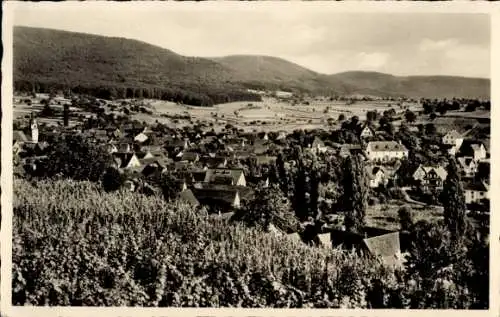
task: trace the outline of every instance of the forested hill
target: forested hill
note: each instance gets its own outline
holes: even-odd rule
[[[357,95],[425,97],[430,98],[455,97],[489,98],[490,83],[488,79],[480,79],[438,76],[400,77],[370,72],[352,72],[330,75],[321,74],[279,58],[266,56],[239,55],[216,58],[185,57],[166,49],[135,40],[108,37],[48,29],[14,27],[14,81],[16,90],[46,90],[52,88],[71,89],[105,97],[112,95],[119,97],[150,97],[167,99],[197,105],[204,105],[239,100],[255,100],[260,97],[247,93],[246,88],[290,90],[335,95]]]
[[[231,72],[218,63],[208,59],[201,58],[185,57],[168,50],[135,40],[108,37],[40,28],[14,27],[14,60],[13,65],[15,85],[17,89],[25,89],[34,84],[42,91],[52,87],[79,90],[93,94],[102,94],[103,99],[109,93],[130,97],[181,98],[183,102],[193,104],[206,105],[240,99],[244,100],[253,99],[257,97],[247,93],[238,85],[234,85]]]
[[[394,76],[386,74],[374,72],[367,72],[353,71],[328,76],[330,80],[339,81],[349,86],[355,87],[351,94],[395,95],[399,95],[416,98],[451,98],[455,97],[466,98],[484,98],[489,99],[490,95],[490,80],[482,78],[471,78],[451,76]]]

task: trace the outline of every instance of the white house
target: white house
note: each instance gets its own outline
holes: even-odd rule
[[[477,182],[473,183],[468,183],[464,184],[464,188],[465,200],[466,204],[474,203],[475,202],[479,202],[483,199],[489,199],[489,187],[486,183],[482,182]]]
[[[408,157],[408,151],[405,146],[395,141],[373,141],[369,142],[365,150],[367,158],[371,161],[378,161],[385,162],[390,161],[396,159],[402,159]]]
[[[483,144],[472,144],[471,147],[473,151],[473,156],[474,160],[479,161],[487,158],[487,153],[486,149]]]
[[[142,132],[138,134],[134,137],[134,141],[136,141],[140,143],[144,143],[148,138],[148,136],[143,132]]]
[[[460,144],[463,140],[463,138],[460,133],[455,130],[452,130],[448,132],[442,137],[442,143],[448,145],[456,145],[458,140],[459,142],[460,140]]]
[[[374,135],[374,133],[372,129],[367,125],[361,130],[360,135],[361,138],[366,138],[373,137]]]
[[[477,171],[478,164],[477,163],[472,157],[460,157],[457,159],[460,171],[462,172],[463,176],[468,177],[474,177]]]
[[[373,167],[367,167],[367,173],[369,180],[369,186],[372,188],[376,188],[382,185],[387,185],[388,181],[388,179],[385,174],[385,171],[380,167],[377,166]]]
[[[413,174],[413,179],[419,183],[419,184],[425,188],[442,188],[443,184],[446,179],[447,175],[447,171],[441,166],[436,167],[434,166],[425,166],[420,164]]]
[[[327,148],[322,140],[317,137],[315,137],[313,141],[309,146],[310,150],[317,153],[325,153],[327,150]]]

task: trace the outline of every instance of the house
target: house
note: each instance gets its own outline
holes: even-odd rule
[[[222,156],[217,156],[211,157],[213,156],[205,156],[200,159],[200,163],[202,164],[205,169],[212,168],[225,168],[227,165],[228,161],[226,157]]]
[[[369,138],[374,136],[375,135],[373,130],[369,125],[365,125],[362,129],[360,133],[360,138]]]
[[[327,150],[327,148],[322,140],[316,136],[315,136],[313,140],[309,145],[310,150],[317,153],[325,153]]]
[[[276,156],[261,155],[257,155],[256,158],[256,164],[259,165],[265,165],[274,164],[277,158]]]
[[[419,185],[424,187],[424,189],[433,189],[438,188],[438,189],[442,188],[443,184],[446,179],[447,175],[447,171],[441,166],[436,167],[432,166],[425,166],[420,164],[413,174],[413,178]]]
[[[269,144],[267,140],[259,139],[260,140],[255,140],[252,145],[248,150],[252,151],[253,153],[257,155],[261,155],[267,153],[269,149]]]
[[[222,207],[226,209],[239,208],[241,207],[239,192],[236,190],[226,190],[214,188],[193,188],[192,191],[195,197],[199,202],[200,204],[205,205],[220,207]]]
[[[365,151],[367,158],[371,161],[376,161],[387,162],[396,159],[402,159],[408,157],[408,151],[404,145],[395,141],[372,141],[368,143]]]
[[[442,143],[446,145],[456,146],[460,147],[461,143],[463,142],[463,138],[461,134],[455,130],[452,130],[448,132],[442,137]]]
[[[199,161],[199,154],[194,152],[180,152],[176,157],[182,162],[187,162],[194,163]]]
[[[465,183],[463,187],[464,188],[465,200],[466,204],[470,204],[472,203],[479,202],[484,199],[489,199],[489,185],[488,185],[484,182],[473,182],[469,183]]]
[[[186,137],[186,139],[172,139],[171,141],[167,142],[166,146],[165,146],[167,150],[172,152],[183,151],[189,148],[189,141]]]
[[[149,139],[147,138],[149,138],[147,134],[143,132],[141,132],[134,137],[134,141],[141,143],[143,143]]]
[[[333,246],[342,246],[347,249],[355,249],[361,254],[378,259],[383,264],[390,267],[400,267],[402,264],[402,259],[400,243],[399,232],[379,228],[369,227],[364,227],[364,234],[352,233],[344,230],[336,229],[332,229],[330,233]]]
[[[126,169],[137,168],[141,166],[141,164],[139,160],[135,154],[134,153],[126,152],[116,152],[114,153],[113,154],[113,159],[116,167],[120,169]]]
[[[388,179],[385,174],[385,170],[381,167],[377,166],[372,167],[368,166],[366,169],[367,174],[369,181],[369,186],[372,188],[376,188],[380,186],[384,186],[388,184]]]
[[[361,146],[356,144],[335,144],[334,147],[336,150],[338,155],[344,158],[353,154],[363,154],[363,152]]]
[[[278,133],[276,139],[277,141],[286,140],[287,136],[287,132],[285,131],[278,131]]]
[[[14,155],[18,154],[23,150],[23,146],[28,143],[30,142],[30,140],[23,131],[19,130],[14,130],[13,133],[13,151]]]
[[[459,167],[463,177],[465,177],[469,178],[474,177],[477,171],[478,165],[477,167],[477,162],[471,157],[459,157],[457,160]]]
[[[132,147],[131,144],[127,143],[118,143],[120,144],[116,145],[117,151],[115,152],[118,152],[127,153],[132,151]]]
[[[463,140],[462,144],[461,145],[457,154],[458,157],[470,157],[474,159],[475,161],[479,161],[485,159],[487,156],[486,148],[485,147],[480,141],[470,140]]]
[[[205,171],[205,175],[204,182],[207,183],[220,184],[236,186],[246,186],[246,181],[244,173],[242,169],[227,169],[209,169]]]

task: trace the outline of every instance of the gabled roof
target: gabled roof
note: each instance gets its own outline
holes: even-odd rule
[[[318,147],[316,146],[324,147],[324,143],[319,137],[315,136],[313,142],[311,143],[311,147]]]
[[[123,168],[127,166],[134,156],[135,157],[136,157],[134,153],[128,152],[116,152],[112,154],[113,156],[114,161],[116,162],[119,167],[119,168]]]
[[[203,204],[218,203],[222,203],[221,202],[225,204],[232,205],[239,194],[237,190],[228,190],[209,188],[193,188],[192,191],[194,195],[199,202]]]
[[[413,174],[414,176],[418,171],[419,169],[423,170],[425,175],[427,175],[432,172],[435,172],[437,176],[443,180],[444,181],[445,180],[447,176],[447,172],[444,167],[440,166],[434,167],[436,166],[425,166],[421,164],[420,164]]]
[[[195,196],[193,192],[189,189],[186,190],[179,193],[179,200],[186,202],[192,205],[197,206],[200,204],[198,200]]]
[[[477,191],[487,192],[489,189],[489,185],[482,181],[480,182],[472,182],[464,183],[463,187],[465,191],[466,190]]]
[[[258,155],[256,156],[257,164],[269,164],[275,162],[277,158],[276,156],[260,155]]]
[[[210,168],[214,168],[221,167],[227,163],[227,158],[223,156],[217,156],[213,157],[209,156],[203,156],[200,160],[202,163]]]
[[[237,181],[244,173],[242,169],[232,169],[221,168],[217,169],[208,169],[206,172],[205,178],[205,182],[209,183],[214,181],[217,180],[227,179],[227,177],[231,177],[232,181],[232,183],[236,183]]]
[[[199,158],[199,154],[194,152],[183,152],[181,158],[182,161],[188,161],[192,162],[198,160]]]
[[[445,134],[445,137],[450,137],[455,139],[459,138],[463,137],[462,136],[459,132],[454,129],[449,131]]]
[[[474,152],[481,148],[481,146],[485,146],[481,142],[476,140],[467,139],[462,142],[462,144],[458,152],[459,156],[474,156]]]
[[[401,259],[399,258],[400,254],[400,247],[399,232],[393,232],[364,239],[362,239],[368,251],[373,255],[380,258],[385,264],[390,265],[396,265],[400,264]]]
[[[474,159],[471,157],[458,157],[457,160],[459,164],[462,169],[464,168],[468,168],[474,163]]]
[[[385,174],[385,170],[382,167],[378,166],[370,167],[372,166],[368,166],[364,169],[366,169],[367,177],[368,175],[369,179],[375,179],[376,175],[379,173]]]
[[[371,141],[373,142],[369,142],[366,149],[372,152],[386,152],[403,151],[407,151],[406,147],[403,145],[395,141]]]

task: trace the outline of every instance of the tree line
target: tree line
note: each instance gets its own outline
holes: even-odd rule
[[[115,85],[77,85],[75,86],[59,83],[34,82],[23,80],[13,82],[15,91],[33,93],[52,93],[56,91],[62,91],[65,95],[78,94],[89,95],[97,98],[110,100],[117,99],[135,98],[158,99],[202,107],[211,107],[216,104],[240,101],[261,101],[262,99],[260,95],[246,91],[246,90],[235,86],[219,87],[200,86],[196,87],[167,87],[169,88],[149,86],[128,87]]]

